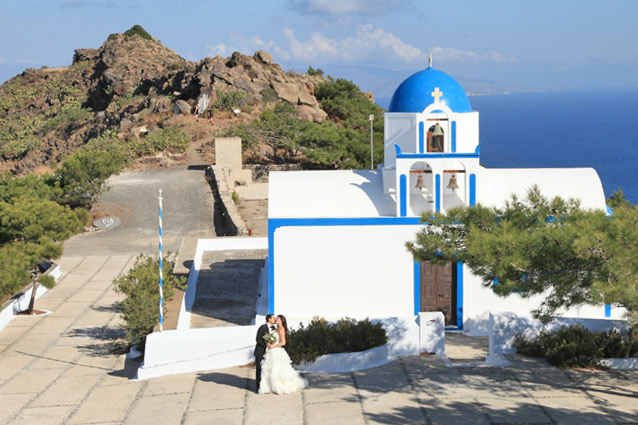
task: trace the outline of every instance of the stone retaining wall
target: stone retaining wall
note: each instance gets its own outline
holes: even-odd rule
[[[264,183],[268,182],[268,175],[270,171],[294,171],[303,169],[299,164],[243,164],[244,169],[250,169],[252,172],[252,178],[254,182]]]
[[[230,171],[228,167],[213,165],[206,167],[206,178],[210,185],[214,197],[215,205],[215,228],[218,236],[238,236],[248,235],[248,229],[238,212],[232,197],[232,191],[228,182]]]

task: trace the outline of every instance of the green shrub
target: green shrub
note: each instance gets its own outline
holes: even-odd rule
[[[40,199],[30,195],[22,195],[7,202],[0,202],[0,243],[6,243],[18,240],[29,242],[38,243],[43,236],[56,241],[63,241],[82,230],[88,220],[88,213],[82,209],[73,210],[67,206],[63,206],[53,201],[46,199]]]
[[[50,259],[59,258],[62,254],[62,243],[54,241],[47,237],[42,237],[37,243],[18,241],[5,244],[0,247],[0,278],[0,300],[8,299],[27,285],[31,281],[30,272],[35,264]],[[44,280],[43,285],[50,284],[50,281]]]
[[[129,142],[131,149],[136,156],[140,156],[151,155],[160,152],[165,151],[173,153],[184,153],[187,149],[190,142],[190,137],[184,131],[177,127],[167,127],[153,132],[145,137]]]
[[[229,111],[235,108],[241,107],[250,102],[246,92],[237,90],[227,90],[220,88],[216,89],[217,98],[218,98],[216,102],[214,102],[213,107],[220,110],[227,110]]]
[[[324,318],[314,317],[307,328],[301,323],[299,329],[290,330],[287,340],[286,349],[293,363],[310,362],[314,361],[316,357],[326,354],[363,351],[384,345],[387,341],[386,333],[380,323],[373,324],[369,319],[359,321],[349,318],[344,318],[330,325]]]
[[[315,69],[311,66],[309,66],[307,73],[308,75],[313,76],[317,75],[322,76],[324,75],[324,71],[318,68],[319,69]]]
[[[595,332],[585,328],[581,325],[574,325],[570,326],[564,326],[552,333],[544,331],[534,338],[527,338],[517,333],[514,339],[514,346],[520,354],[536,357],[545,357],[551,364],[561,367],[593,367],[598,366],[603,358],[625,358],[638,355],[638,326],[633,326],[627,336],[623,336],[617,331],[613,329],[606,332]]]
[[[10,172],[6,172],[0,175],[0,202],[9,202],[21,196],[30,196],[38,199],[47,200],[56,200],[62,193],[61,189],[57,186],[55,178],[49,174],[45,174],[41,176],[37,176],[33,174],[17,177],[12,176]]]
[[[598,333],[597,336],[599,343],[602,348],[602,358],[626,358],[630,356],[631,344],[627,342],[617,330],[612,329],[607,332]]]
[[[138,25],[135,25],[128,30],[124,32],[124,36],[128,38],[137,35],[144,39],[150,40],[154,39],[152,37],[142,26]]]
[[[76,207],[89,207],[93,203],[106,187],[106,180],[112,175],[120,172],[130,159],[130,151],[119,142],[114,132],[107,132],[106,134],[90,141],[84,146],[64,159],[60,168],[55,171],[55,175],[63,192],[59,202]]]
[[[547,332],[541,332],[541,334],[536,337],[527,337],[521,334],[516,334],[513,341],[513,345],[516,349],[519,354],[521,354],[532,357],[544,357],[545,348],[543,345],[544,340],[547,336]]]
[[[260,94],[262,97],[263,102],[267,103],[276,101],[278,99],[278,95],[276,91],[272,88],[269,87],[260,91]]]
[[[235,191],[233,190],[231,194],[232,198],[234,204],[238,204],[239,202],[239,194]]]
[[[134,266],[124,275],[113,280],[115,293],[124,295],[124,300],[119,303],[120,315],[124,322],[121,327],[125,332],[127,342],[133,345],[137,345],[138,349],[143,351],[146,337],[159,322],[159,258],[144,255],[140,254],[137,258]],[[170,260],[170,252],[164,257],[162,266],[163,280],[163,298],[165,302],[173,297],[175,288],[183,289],[185,284],[185,277],[173,275],[174,260]],[[166,310],[164,303],[164,316]]]
[[[315,94],[323,109],[328,115],[328,119],[320,123],[306,121],[298,117],[295,106],[286,102],[264,110],[259,119],[248,124],[239,124],[225,129],[222,135],[228,137],[242,137],[242,145],[246,149],[256,145],[259,140],[265,142],[273,147],[272,161],[279,163],[294,161],[307,162],[313,168],[346,169],[362,169],[370,167],[370,130],[369,115],[374,114],[376,118],[373,123],[374,141],[374,156],[377,163],[382,161],[383,153],[383,109],[376,105],[350,81],[340,80],[318,83]]]
[[[550,364],[561,367],[588,367],[597,366],[603,358],[603,348],[599,345],[600,339],[596,337],[594,333],[581,325],[575,325],[567,327],[563,326],[556,332],[546,339],[545,346],[545,356]]]

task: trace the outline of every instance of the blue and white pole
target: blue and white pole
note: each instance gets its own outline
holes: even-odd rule
[[[163,271],[162,273],[163,265],[162,226],[162,191],[163,190],[159,189],[159,252],[159,319],[159,328],[160,332],[163,331]]]

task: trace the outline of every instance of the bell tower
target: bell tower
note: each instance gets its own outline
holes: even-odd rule
[[[476,201],[476,172],[479,166],[479,113],[472,110],[467,96],[459,83],[447,74],[431,67],[431,56],[430,67],[414,74],[401,83],[394,93],[388,111],[385,115],[384,156],[385,163],[381,166],[385,192],[393,195],[396,203],[396,216],[401,217],[419,216],[425,212],[443,212],[458,205],[474,205]]]

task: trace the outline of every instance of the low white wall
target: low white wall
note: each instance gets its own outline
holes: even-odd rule
[[[420,333],[419,334],[419,353],[435,353],[438,355],[445,355],[445,327],[444,316],[442,312],[420,312],[418,317]]]
[[[297,369],[304,372],[315,373],[344,373],[368,369],[381,366],[390,362],[392,359],[389,354],[389,349],[387,344],[373,349],[355,353],[339,353],[320,356],[311,363],[300,365]]]
[[[154,333],[147,336],[144,364],[138,369],[137,379],[144,379],[167,375],[226,368],[245,365],[254,361],[253,353],[258,325],[215,328],[167,331]],[[387,318],[380,320],[388,337],[388,342],[384,346],[358,353],[343,353],[321,356],[315,362],[298,367],[303,371],[315,373],[332,373],[362,370],[380,366],[404,355],[417,355],[423,352],[431,352],[444,353],[444,336],[443,317],[441,313],[425,313],[424,320],[417,316]],[[299,318],[292,318],[288,324],[297,323]],[[435,320],[437,326],[432,326],[431,320]],[[423,331],[424,326],[429,328]]]
[[[177,374],[197,371],[218,369],[248,364],[254,360],[253,353],[258,326],[236,326],[215,328],[180,330],[173,330],[153,333],[147,336],[144,361],[138,371],[137,378],[143,379],[172,374]]]

